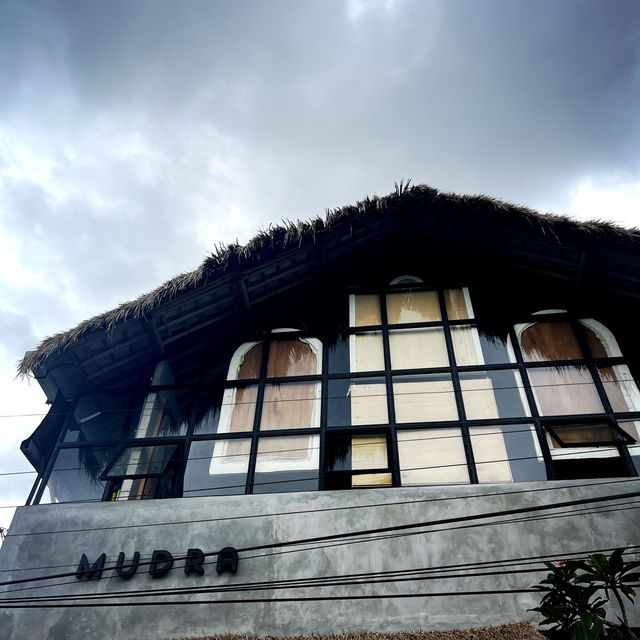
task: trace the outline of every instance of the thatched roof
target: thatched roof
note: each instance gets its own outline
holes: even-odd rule
[[[230,273],[241,272],[271,260],[292,249],[315,244],[336,231],[355,230],[367,226],[371,221],[390,218],[401,221],[408,216],[438,217],[447,220],[472,214],[486,229],[509,227],[544,238],[553,243],[587,244],[604,243],[618,252],[637,257],[640,253],[640,231],[636,229],[625,229],[610,223],[597,221],[581,223],[564,216],[538,213],[528,208],[511,204],[485,196],[469,196],[444,193],[425,185],[412,186],[401,182],[390,195],[382,197],[369,197],[354,205],[327,211],[325,216],[306,221],[288,222],[260,231],[244,246],[238,244],[220,245],[208,256],[196,270],[179,275],[150,292],[105,313],[89,318],[74,328],[46,338],[34,351],[27,353],[19,364],[18,373],[22,376],[32,372],[52,355],[63,351],[89,334],[97,332],[109,333],[124,322],[133,319],[143,320],[162,305],[219,279]]]
[[[308,636],[298,636],[283,638],[272,636],[261,637],[235,634],[223,634],[201,637],[200,640],[544,640],[544,636],[528,623],[516,623],[487,628],[479,628],[466,630],[436,631],[431,632],[413,631],[394,633],[379,633],[367,632],[344,634],[316,634]]]

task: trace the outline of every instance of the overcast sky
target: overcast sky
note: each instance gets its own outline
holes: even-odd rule
[[[384,195],[403,177],[447,191],[487,194],[545,211],[640,226],[640,2],[636,0],[344,0],[287,1],[63,0],[44,2],[0,0],[0,430],[0,472],[28,470],[18,445],[38,424],[42,416],[15,417],[47,411],[38,384],[14,381],[16,361],[43,338],[145,292],[173,276],[195,268],[215,243],[248,240],[257,229],[285,219],[305,219],[373,194]],[[22,503],[34,476],[0,476],[0,504]],[[0,508],[0,526],[7,526],[13,510]]]

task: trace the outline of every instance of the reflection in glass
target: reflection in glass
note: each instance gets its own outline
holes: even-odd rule
[[[441,320],[441,313],[437,291],[409,291],[386,294],[388,324],[400,324],[439,321]]]
[[[284,340],[274,341],[270,343],[267,371],[267,377],[281,377],[311,375],[319,373],[319,359],[318,355],[309,342],[302,339],[296,339],[294,340]]]
[[[436,428],[433,429],[398,431],[397,435],[401,477],[402,486],[434,484],[468,483],[469,479],[467,463],[460,428]]]
[[[254,493],[266,493],[317,490],[319,477],[319,436],[278,437],[260,438],[258,445],[254,483]]]
[[[599,413],[604,410],[589,370],[584,367],[567,367],[545,367],[527,369],[532,388],[540,414],[544,416]]]
[[[599,367],[598,371],[608,398],[614,412],[621,412],[636,411],[640,409],[640,393],[637,385],[627,365],[615,365],[608,367]]]
[[[524,417],[530,415],[520,375],[516,370],[498,370],[496,371],[463,372],[459,374],[465,411],[467,419],[472,420]]]
[[[223,397],[223,391],[220,389],[213,389],[204,393],[201,397],[197,405],[198,411],[193,420],[194,424],[194,434],[212,434],[217,433],[220,421]]]
[[[337,334],[329,337],[327,346],[328,370],[328,374],[339,373],[349,373],[352,368],[350,358],[350,336],[342,334]]]
[[[459,326],[453,325],[451,329],[451,335],[457,366],[470,366],[486,364],[501,364],[515,361],[512,349],[508,345],[508,339],[486,331],[473,325],[463,325]]]
[[[129,438],[133,430],[133,425],[129,412],[132,408],[134,393],[122,391],[117,391],[109,394],[97,394],[89,396],[80,396],[74,408],[72,414],[68,416],[64,438],[64,443],[74,443],[115,442]]]
[[[327,426],[336,427],[358,425],[388,424],[386,388],[384,378],[360,378],[328,380]]]
[[[289,429],[319,427],[320,389],[320,383],[310,382],[308,383],[295,383],[269,384],[265,385],[264,398],[260,426],[261,430]]]
[[[393,386],[396,420],[399,423],[426,422],[434,421],[457,420],[458,415],[452,383],[450,375],[430,374],[432,375],[408,376],[396,376],[393,380]]]
[[[380,304],[378,295],[352,295],[350,298],[350,326],[359,326],[380,325],[381,321]]]
[[[640,474],[640,421],[620,421],[618,424],[623,430],[635,440],[636,444],[628,447],[628,450],[635,468],[636,473]]]
[[[443,328],[417,328],[411,329],[390,330],[389,334],[391,361],[392,368],[396,370],[441,367],[449,367],[449,361]]]
[[[263,345],[260,341],[260,343],[246,343],[237,349],[230,363],[228,377],[229,380],[255,379],[260,377],[262,357]]]
[[[546,480],[546,469],[540,452],[535,439],[536,435],[532,425],[501,425],[485,427],[470,427],[470,432],[478,479],[480,483],[501,482],[514,482]]]
[[[116,447],[82,447],[74,448],[60,449],[56,457],[52,471],[45,492],[40,503],[50,502],[57,503],[79,501],[101,501],[106,483],[99,479],[104,470],[116,451]]]
[[[579,359],[584,358],[571,324],[567,322],[537,322],[524,329],[520,335],[520,344],[524,361],[529,362]]]
[[[246,477],[249,461],[249,456],[251,443],[251,439],[193,441],[191,445],[184,478],[184,496],[244,494],[245,490]]]
[[[358,488],[392,486],[392,473],[351,473],[353,472],[388,468],[387,443],[385,435],[354,435],[340,434],[327,438],[325,464],[329,474],[327,478],[327,488],[335,489],[342,488]]]
[[[176,444],[162,445],[127,447],[108,470],[104,477],[120,481],[112,485],[112,493],[111,500],[135,500],[174,497],[179,480],[178,471],[181,465],[182,455],[182,446]]]
[[[251,386],[232,388],[227,388],[224,393],[218,429],[219,433],[251,431],[253,428],[258,388],[257,384]]]
[[[459,320],[470,319],[474,317],[473,310],[467,287],[459,289],[449,289],[444,291],[444,296],[446,305],[447,315],[449,320]]]

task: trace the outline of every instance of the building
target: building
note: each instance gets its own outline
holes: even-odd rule
[[[8,638],[174,638],[224,631],[287,634],[314,632],[453,628],[529,619],[538,597],[529,588],[544,575],[542,562],[621,546],[640,549],[635,499],[640,493],[640,393],[637,386],[640,346],[635,330],[640,313],[640,233],[603,223],[583,224],[484,198],[443,194],[426,186],[399,187],[395,193],[331,212],[325,219],[271,228],[243,246],[230,246],[207,258],[196,272],[181,275],[147,295],[44,341],[19,367],[36,378],[52,404],[48,414],[21,449],[39,474],[25,507],[18,509],[0,556],[4,592],[0,617]]]

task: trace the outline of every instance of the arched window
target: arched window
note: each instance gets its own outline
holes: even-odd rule
[[[295,336],[295,329],[274,330],[267,340],[242,344],[231,357],[216,430],[218,437],[214,440],[203,440],[192,443],[185,479],[185,495],[217,495],[249,492],[258,493],[317,489],[319,480],[319,444],[322,360],[322,343],[315,338]],[[206,466],[197,460],[205,458]]]
[[[538,411],[543,423],[557,475],[561,478],[628,475],[628,463],[623,457],[628,454],[634,455],[638,438],[637,425],[631,420],[625,420],[624,414],[640,410],[640,394],[613,334],[601,323],[593,319],[572,320],[564,310],[549,310],[533,315],[548,316],[538,321],[516,325],[516,333]],[[589,458],[601,458],[597,465],[585,460]]]

